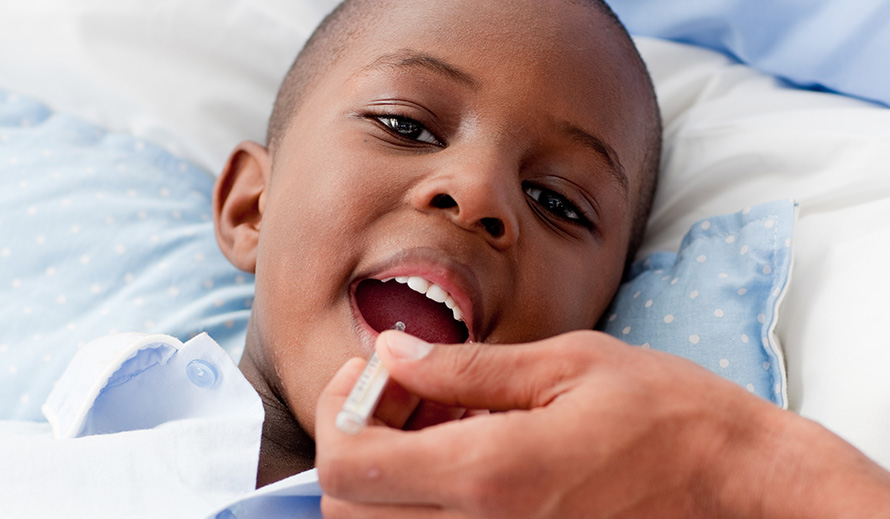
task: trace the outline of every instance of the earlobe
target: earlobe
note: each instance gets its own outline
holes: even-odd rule
[[[257,249],[265,202],[265,194],[271,173],[271,161],[268,150],[255,142],[246,141],[239,144],[231,154],[215,185],[213,196],[213,209],[216,238],[221,251],[235,267],[247,272],[254,273],[256,268]]]

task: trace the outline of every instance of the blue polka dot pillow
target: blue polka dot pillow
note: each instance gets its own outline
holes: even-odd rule
[[[184,340],[205,330],[236,357],[240,354],[253,291],[253,277],[235,270],[220,253],[215,242],[211,214],[212,175],[148,142],[125,135],[107,132],[76,118],[53,113],[45,106],[25,97],[0,91],[0,312],[4,324],[0,339],[0,419],[43,420],[39,408],[79,345],[113,331],[167,332]]]
[[[737,213],[714,217],[698,222],[684,237],[678,253],[668,252],[655,253],[634,263],[600,326],[605,331],[631,344],[667,352],[687,358],[783,407],[787,407],[786,377],[782,352],[774,332],[778,307],[788,282],[791,264],[791,237],[796,215],[796,204],[788,199],[747,208]]]

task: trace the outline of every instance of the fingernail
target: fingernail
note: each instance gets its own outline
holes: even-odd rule
[[[408,360],[418,360],[423,358],[432,350],[433,345],[408,334],[395,331],[388,331],[383,334],[386,346],[393,357]]]

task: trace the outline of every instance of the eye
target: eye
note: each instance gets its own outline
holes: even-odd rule
[[[563,220],[579,225],[590,228],[592,224],[567,198],[554,191],[544,188],[530,185],[524,187],[525,192],[536,204],[549,213],[554,215]]]
[[[408,139],[441,147],[445,145],[423,125],[417,121],[410,118],[399,116],[386,115],[374,117],[390,131],[401,137]]]

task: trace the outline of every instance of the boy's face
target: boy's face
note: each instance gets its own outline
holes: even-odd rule
[[[463,0],[444,2],[400,2],[383,13],[312,88],[278,147],[255,204],[258,246],[240,264],[256,270],[256,292],[246,354],[311,435],[314,428],[314,407],[320,390],[348,357],[370,355],[376,333],[401,319],[410,331],[432,341],[525,342],[595,325],[619,284],[633,222],[643,158],[645,110],[639,81],[630,71],[628,52],[618,45],[615,30],[590,8],[568,2]],[[396,282],[372,282],[400,276],[416,276],[444,288],[462,311],[466,329],[449,317],[454,312]]]

